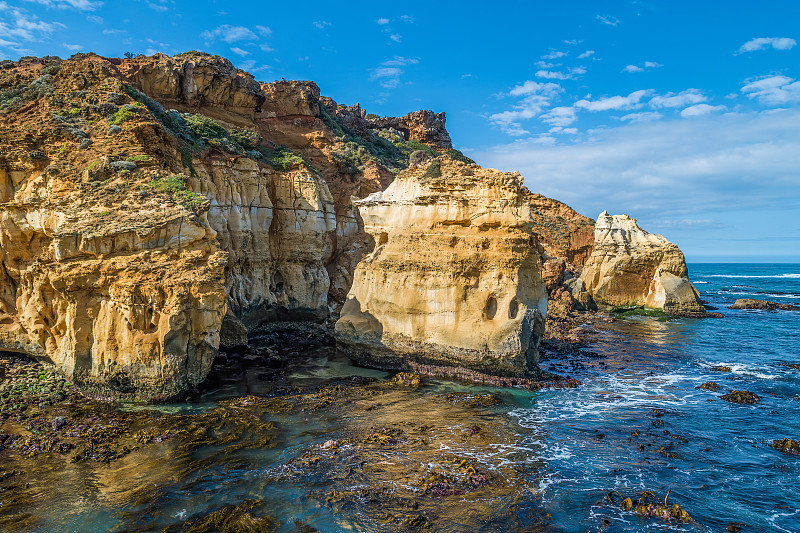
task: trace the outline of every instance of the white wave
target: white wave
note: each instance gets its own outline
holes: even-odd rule
[[[692,283],[697,284],[707,284],[710,282],[704,281],[695,281]]]
[[[738,375],[755,377],[761,379],[771,380],[780,377],[779,375],[767,373],[765,369],[742,364],[720,362],[711,364],[703,365],[708,368],[722,366],[731,368],[731,374]]]
[[[786,294],[764,293],[743,292],[721,291],[722,294],[733,295],[753,296],[758,297],[784,298],[793,299],[800,299],[800,295],[792,294]]]
[[[730,275],[726,274],[712,275],[707,275],[704,277],[721,278],[741,278],[745,279],[750,278],[773,279],[786,279],[784,278],[796,279],[800,278],[800,273],[784,273],[786,274],[774,275]]]

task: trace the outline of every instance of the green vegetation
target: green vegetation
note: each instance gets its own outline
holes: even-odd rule
[[[96,214],[97,217],[104,217],[108,215],[109,215],[109,211],[102,211]]]
[[[150,157],[147,155],[132,155],[134,156],[129,156],[123,159],[126,161],[133,162],[149,161]]]
[[[410,140],[404,143],[406,148],[411,151],[416,151],[420,150],[425,152],[433,157],[437,157],[439,155],[439,151],[425,144],[414,140]]]
[[[423,178],[429,178],[427,179],[438,178],[442,176],[441,171],[440,164],[438,160],[434,160],[428,167],[423,174]]]
[[[475,164],[475,161],[470,158],[466,156],[460,151],[456,149],[449,149],[444,152],[449,155],[453,159],[464,163],[471,164]]]
[[[618,316],[645,316],[658,318],[661,321],[668,321],[671,316],[658,309],[653,309],[642,306],[616,306],[618,307],[613,307],[608,311],[611,313]]]
[[[109,124],[115,125],[119,125],[124,123],[136,117],[136,113],[127,110],[121,107],[114,115],[114,116],[110,121],[109,119]]]
[[[198,213],[208,205],[208,200],[204,195],[190,191],[186,187],[187,176],[182,174],[178,174],[164,179],[158,178],[154,179],[148,184],[150,188],[159,191],[164,191],[170,194],[174,199],[188,210],[193,212]]]
[[[274,150],[269,159],[271,164],[276,170],[287,171],[291,169],[294,165],[298,165],[304,162],[302,158],[288,150],[288,148],[280,146]]]

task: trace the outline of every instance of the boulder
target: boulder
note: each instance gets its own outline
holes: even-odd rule
[[[800,310],[800,306],[797,306],[789,304],[783,304],[776,302],[754,299],[737,299],[733,305],[729,306],[729,309],[748,309],[767,310],[771,311],[778,310],[788,310],[795,311]]]

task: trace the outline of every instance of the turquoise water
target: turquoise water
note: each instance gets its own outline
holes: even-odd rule
[[[267,512],[280,520],[280,532],[300,531],[300,523],[324,532],[406,530],[375,512],[396,495],[412,494],[423,503],[422,512],[437,516],[427,531],[615,531],[724,531],[732,523],[740,523],[742,531],[800,531],[800,458],[785,455],[767,446],[775,439],[800,437],[800,371],[783,365],[800,362],[800,312],[739,311],[726,309],[737,298],[751,297],[800,304],[800,265],[694,264],[689,271],[704,299],[724,313],[724,319],[669,319],[635,317],[594,325],[591,340],[577,364],[557,359],[542,362],[545,367],[565,364],[584,385],[576,389],[538,392],[480,387],[433,379],[420,389],[388,388],[376,396],[353,397],[323,409],[304,408],[287,414],[268,414],[277,426],[275,446],[212,447],[178,450],[177,439],[151,445],[108,465],[75,465],[46,477],[27,491],[32,513],[42,518],[41,531],[160,530],[183,519],[251,499],[263,500]],[[442,468],[436,461],[454,456],[471,460],[492,480],[486,487],[461,495],[433,498],[420,491],[406,471]],[[356,368],[330,348],[321,348],[286,383],[312,390],[336,378],[384,379],[385,373]],[[322,443],[383,427],[408,428],[428,424],[429,450],[421,456],[411,448],[351,445],[329,453]],[[688,525],[640,517],[605,501],[610,490],[632,498],[646,489],[679,505],[696,520]],[[203,413],[225,398],[269,392],[255,370],[225,379],[196,403],[162,407],[165,416]],[[443,394],[494,393],[501,403],[471,410],[442,398]],[[718,398],[729,390],[749,390],[762,397],[757,405],[732,404]],[[330,498],[331,491],[357,491],[367,488],[376,497]],[[718,393],[696,388],[709,380],[721,385]],[[302,463],[309,453],[322,456],[319,465]],[[477,424],[484,428],[475,438],[470,428]],[[730,372],[714,371],[715,366],[729,366]]]

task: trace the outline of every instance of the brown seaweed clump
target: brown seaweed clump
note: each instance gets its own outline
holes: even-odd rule
[[[749,391],[742,391],[732,390],[727,394],[721,396],[721,400],[722,399],[731,403],[744,404],[755,404],[760,401],[760,397],[754,393]]]
[[[800,440],[794,440],[787,438],[778,440],[774,440],[770,446],[785,453],[793,455],[800,457]]]
[[[164,533],[268,533],[276,531],[279,525],[279,521],[271,516],[264,514],[255,514],[254,509],[264,504],[256,500],[248,500],[236,505],[227,505],[215,511],[191,517],[181,524],[174,524],[164,529]]]
[[[716,392],[717,391],[721,388],[717,383],[713,382],[706,382],[699,386],[698,389],[708,390]]]
[[[617,491],[612,491],[607,494],[606,498],[609,503],[616,504],[615,495],[619,496],[620,500],[618,504],[625,511],[633,511],[639,516],[661,518],[668,521],[673,520],[688,523],[693,521],[690,515],[676,503],[668,507],[668,499],[671,489],[670,489],[662,500],[650,491],[644,491],[636,498],[626,497]]]

